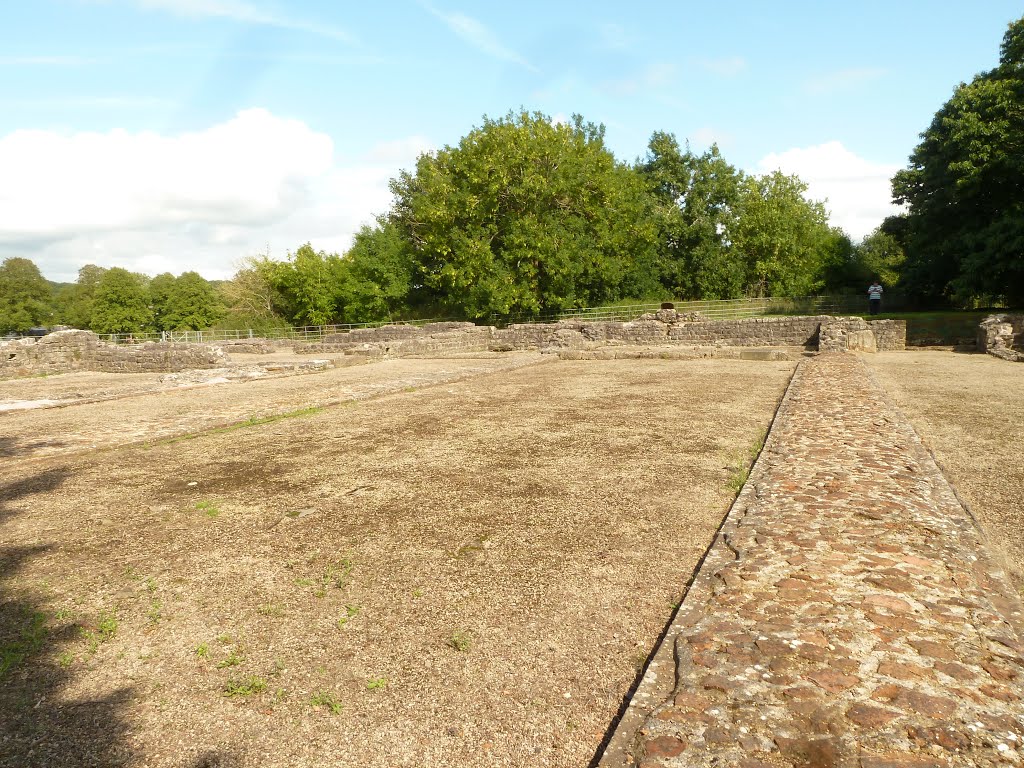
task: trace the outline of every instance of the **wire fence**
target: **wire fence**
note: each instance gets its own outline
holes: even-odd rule
[[[710,319],[737,319],[777,315],[836,315],[865,314],[868,302],[863,297],[852,295],[827,295],[790,298],[774,297],[672,302],[675,309],[682,313],[697,312]],[[152,341],[194,343],[241,342],[248,339],[264,339],[318,342],[331,335],[344,333],[361,328],[372,328],[390,325],[422,325],[439,322],[449,322],[451,319],[417,319],[397,321],[387,320],[369,323],[251,329],[213,329],[101,335],[100,339],[119,344],[136,344]],[[485,320],[487,324],[503,327],[517,323],[552,323],[565,320],[596,321],[628,321],[661,309],[661,303],[639,303],[574,309],[530,315],[492,315]],[[886,311],[902,309],[905,305],[902,297],[891,296],[886,298]]]

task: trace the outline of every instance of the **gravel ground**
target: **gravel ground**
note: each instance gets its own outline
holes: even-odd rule
[[[136,766],[585,766],[590,762],[733,497],[730,480],[768,424],[795,364],[720,360],[559,362],[506,369],[490,360],[402,361],[261,382],[219,386],[0,416],[9,455],[0,470],[0,766],[125,765]],[[335,403],[323,410],[231,429],[197,430],[255,415]]]
[[[1004,361],[988,355],[955,353],[946,351],[907,351],[864,356],[866,362],[936,456],[951,482],[984,528],[994,551],[1004,560],[1015,586],[1024,593],[1024,382],[1024,365]]]

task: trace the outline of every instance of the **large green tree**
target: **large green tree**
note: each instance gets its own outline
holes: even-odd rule
[[[776,171],[762,176],[744,178],[737,204],[738,215],[736,225],[729,233],[733,246],[741,252],[747,265],[746,294],[754,296],[803,296],[812,294],[823,286],[825,266],[830,262],[831,249],[835,246],[834,230],[829,226],[827,213],[822,203],[809,201],[806,197],[807,186],[797,177]]]
[[[87,329],[91,327],[91,321],[95,292],[106,269],[92,264],[87,264],[79,269],[77,281],[61,290],[57,298],[58,316],[61,323],[79,329]]]
[[[93,300],[91,323],[91,329],[99,333],[137,333],[152,329],[153,315],[150,307],[147,281],[145,276],[115,266],[105,271],[98,282]]]
[[[688,148],[683,152],[673,134],[656,132],[649,141],[647,157],[637,167],[658,200],[657,219],[659,227],[660,277],[668,294],[674,297],[716,299],[740,297],[746,286],[746,268],[742,254],[730,246],[729,233],[736,228],[738,214],[737,207],[743,174],[723,159],[716,145],[701,155],[694,155]]]
[[[893,200],[908,205],[906,285],[908,292],[930,298],[947,298],[964,305],[1004,302],[1024,304],[1024,98],[1024,18],[1011,23],[1003,39],[998,67],[958,86],[951,99],[939,110],[911,156],[908,167],[893,178]]]
[[[157,330],[198,330],[208,328],[220,320],[225,316],[225,308],[217,292],[209,282],[196,272],[188,271],[175,278],[169,274],[159,275],[150,282],[150,293]]]
[[[604,144],[604,129],[575,117],[571,124],[554,124],[546,115],[522,112],[497,120],[486,119],[455,146],[420,156],[414,173],[404,172],[391,183],[395,199],[391,220],[411,246],[419,301],[435,300],[444,312],[480,319],[492,313],[536,313],[546,310],[599,303],[643,291],[636,278],[649,272],[654,259],[656,238],[650,197],[634,170],[618,162]]]
[[[34,262],[26,258],[12,257],[4,260],[0,267],[0,334],[12,331],[25,331],[32,327],[46,324],[50,320],[53,313],[51,303],[52,299],[50,287]]]
[[[413,270],[412,249],[396,226],[384,219],[375,227],[364,226],[356,235],[352,246],[343,259],[344,293],[343,309],[345,322],[360,323],[393,319],[409,309],[409,295],[412,285]]]

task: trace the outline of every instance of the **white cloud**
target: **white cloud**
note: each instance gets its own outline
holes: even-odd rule
[[[0,258],[17,255],[32,258],[50,279],[73,280],[78,269],[88,262],[148,272],[196,270],[208,278],[228,278],[240,258],[269,249],[278,258],[310,239],[315,248],[341,252],[349,246],[354,231],[390,206],[389,180],[402,168],[412,168],[418,154],[431,148],[425,139],[414,137],[379,144],[364,155],[337,160],[331,138],[296,120],[283,119],[261,109],[252,109],[202,131],[173,135],[115,130],[103,134],[18,130],[0,139]]]
[[[460,13],[445,13],[426,3],[422,3],[423,7],[447,25],[451,31],[470,45],[480,51],[493,58],[517,64],[533,72],[540,72],[537,68],[522,56],[502,43],[494,32],[476,19]]]
[[[849,68],[823,74],[807,79],[804,83],[804,90],[810,94],[823,95],[847,90],[865,85],[888,74],[885,69],[877,68]]]
[[[136,5],[146,10],[157,10],[192,18],[223,18],[242,23],[298,31],[330,38],[354,45],[356,40],[349,32],[336,26],[314,22],[269,11],[253,3],[242,0],[136,0]]]
[[[744,71],[748,67],[745,58],[738,56],[731,57],[708,59],[707,58],[698,60],[697,63],[702,69],[713,74],[724,77],[732,77],[737,75]]]
[[[808,186],[807,196],[815,200],[827,200],[826,207],[830,210],[832,224],[840,227],[855,239],[862,238],[879,225],[886,216],[898,213],[900,209],[891,202],[890,179],[901,166],[871,162],[848,150],[839,141],[832,141],[821,145],[792,149],[779,153],[773,153],[760,160],[757,166],[757,173],[767,173],[777,170],[799,176]]]

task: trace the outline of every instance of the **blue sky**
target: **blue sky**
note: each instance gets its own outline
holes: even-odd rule
[[[716,141],[729,161],[751,173],[779,169],[800,174],[850,235],[862,237],[891,210],[886,180],[906,159],[933,115],[959,82],[995,65],[1005,26],[1022,12],[1019,0],[866,2],[523,2],[498,5],[444,0],[366,3],[245,0],[0,0],[0,257],[31,257],[50,279],[72,280],[83,263],[125,266],[152,274],[196,269],[209,278],[229,278],[242,258],[267,251],[280,258],[306,241],[332,252],[346,249],[354,231],[388,207],[387,179],[413,164],[418,153],[456,142],[486,115],[496,117],[523,106],[560,120],[574,113],[606,125],[608,146],[624,161],[643,155],[652,130],[670,131],[699,150]]]

